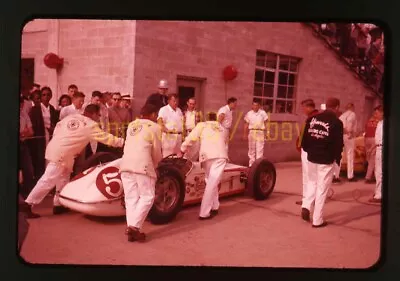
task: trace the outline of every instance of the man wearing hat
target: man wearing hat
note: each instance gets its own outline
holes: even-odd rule
[[[133,120],[133,114],[131,106],[131,101],[132,99],[129,94],[125,95],[122,95],[122,99],[120,105],[122,108],[126,108],[129,112],[130,116],[130,120]]]
[[[168,103],[167,99],[168,89],[168,84],[166,80],[160,80],[158,87],[158,92],[156,93],[151,94],[147,99],[146,102],[146,104],[152,104],[156,106],[158,111],[161,107],[162,107],[167,105]]]

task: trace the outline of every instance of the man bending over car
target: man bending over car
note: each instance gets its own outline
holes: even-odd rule
[[[181,147],[181,152],[177,154],[180,158],[192,145],[198,141],[200,142],[200,152],[199,158],[201,165],[205,170],[205,177],[206,185],[200,209],[199,219],[203,220],[212,218],[218,214],[219,204],[219,195],[218,186],[221,180],[228,159],[227,148],[227,140],[225,130],[217,120],[217,115],[214,113],[209,113],[207,118],[209,121],[198,123],[196,126],[186,138]]]
[[[57,123],[53,135],[46,149],[45,157],[49,162],[44,173],[28,196],[21,208],[23,212],[26,212],[28,218],[36,218],[41,216],[32,212],[32,206],[41,203],[48,193],[56,186],[56,192],[53,202],[54,205],[53,210],[53,214],[60,214],[68,210],[61,206],[59,200],[59,194],[64,187],[69,181],[75,158],[92,140],[116,147],[122,147],[124,143],[124,139],[116,137],[101,130],[99,126],[100,110],[99,105],[91,104],[85,108],[83,115],[79,114],[69,115]]]

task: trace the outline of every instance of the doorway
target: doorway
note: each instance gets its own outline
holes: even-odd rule
[[[198,111],[202,111],[202,87],[204,79],[198,78],[194,78],[184,77],[178,76],[177,81],[177,91],[179,99],[179,107],[183,112],[186,108],[187,101],[191,98],[195,98],[196,100],[196,108]]]
[[[34,58],[21,58],[20,73],[20,90],[21,92],[25,91],[29,91],[33,85],[34,81]]]

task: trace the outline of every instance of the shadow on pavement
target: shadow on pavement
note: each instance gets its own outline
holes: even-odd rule
[[[181,211],[173,221],[168,224],[158,226],[153,230],[148,233],[152,240],[161,238],[188,231],[192,231],[203,227],[220,223],[231,218],[240,216],[257,208],[263,208],[270,212],[273,211],[265,207],[270,207],[278,203],[284,199],[282,196],[277,196],[271,193],[271,196],[265,200],[256,201],[250,197],[244,196],[235,196],[224,198],[220,200],[221,204],[218,215],[212,219],[202,221],[198,219],[200,204],[184,208]],[[263,207],[254,203],[256,202],[264,202]]]

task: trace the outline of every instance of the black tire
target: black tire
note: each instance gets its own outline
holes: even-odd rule
[[[276,180],[276,170],[274,165],[270,162],[264,158],[260,158],[255,161],[249,170],[247,180],[247,185],[246,187],[251,195],[257,200],[264,200],[268,198],[273,191],[275,186]]]
[[[156,194],[153,206],[149,213],[148,217],[150,221],[154,224],[164,224],[168,223],[174,219],[182,207],[185,196],[185,183],[184,179],[181,174],[177,169],[170,167],[166,168],[161,168],[159,176],[156,183]],[[164,184],[168,183],[169,180],[172,185],[169,185],[170,191],[172,195],[167,198],[170,205],[167,209],[164,209],[161,204],[167,202],[162,202],[166,199],[165,192],[166,192]]]
[[[93,155],[92,155],[83,162],[81,166],[77,167],[76,171],[74,171],[75,176],[76,175],[92,167],[94,167],[98,165],[104,163],[102,164],[107,163],[115,160],[121,157],[120,155],[114,153],[106,152],[99,152]]]

